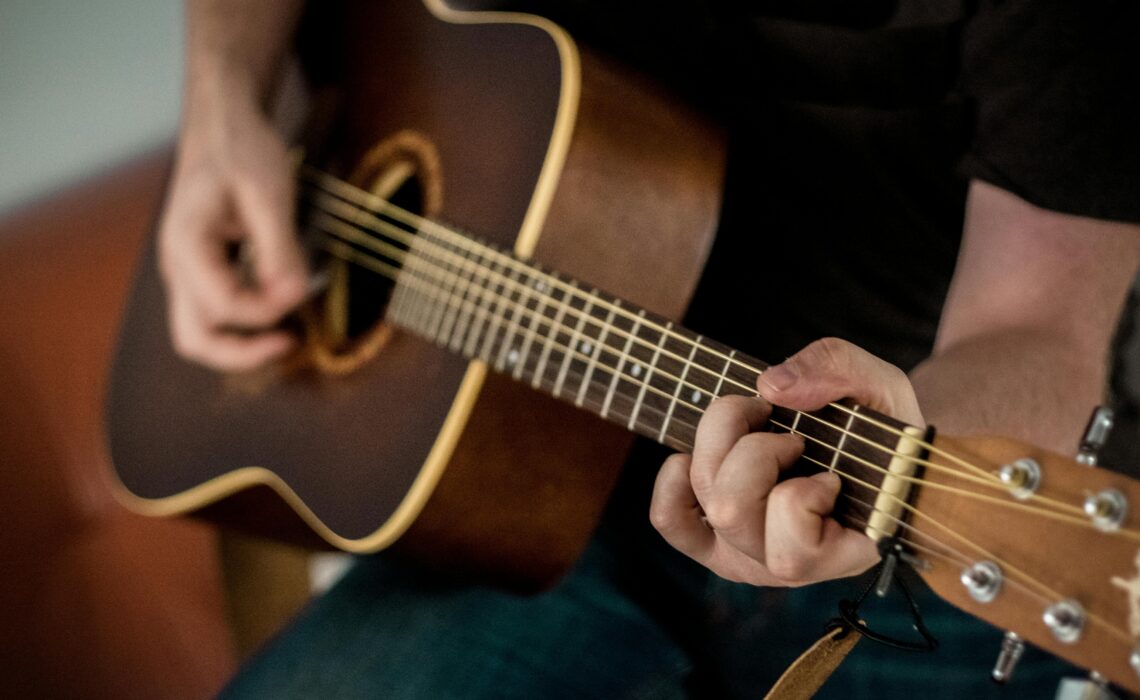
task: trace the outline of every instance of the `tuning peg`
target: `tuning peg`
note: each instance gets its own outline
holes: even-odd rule
[[[1082,438],[1077,458],[1078,462],[1090,466],[1096,466],[1099,451],[1103,448],[1114,425],[1114,413],[1112,409],[1106,406],[1099,406],[1093,411]]]
[[[1117,696],[1108,688],[1106,679],[1094,670],[1087,679],[1065,678],[1061,680],[1054,698],[1058,700],[1118,700]]]
[[[996,682],[1002,684],[1006,683],[1011,676],[1025,649],[1025,642],[1015,632],[1007,631],[1002,641],[1000,652],[991,674],[992,679]]]

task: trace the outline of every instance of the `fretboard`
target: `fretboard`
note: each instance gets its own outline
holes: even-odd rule
[[[402,327],[466,357],[484,361],[495,370],[676,450],[691,452],[699,419],[714,398],[730,394],[756,395],[757,380],[767,365],[627,302],[473,240],[420,231],[407,254],[390,303],[388,318]],[[811,414],[776,407],[768,423],[772,431],[800,433],[805,439],[804,468],[813,471],[831,469],[846,475],[844,515],[850,524],[864,524],[904,423],[855,405],[834,404]]]

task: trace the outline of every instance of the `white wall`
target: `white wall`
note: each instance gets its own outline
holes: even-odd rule
[[[182,16],[180,0],[0,0],[0,212],[168,139],[176,129],[181,80]]]

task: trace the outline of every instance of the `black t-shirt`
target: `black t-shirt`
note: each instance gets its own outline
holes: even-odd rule
[[[907,369],[929,352],[956,257],[968,178],[982,178],[1043,207],[1095,217],[1140,221],[1140,99],[1134,85],[1140,6],[1135,2],[1024,0],[982,3],[921,0],[771,0],[755,2],[660,0],[547,0],[539,9],[588,43],[646,70],[717,115],[730,131],[730,163],[722,228],[686,324],[768,361],[782,359],[818,336],[842,336]],[[754,320],[741,324],[740,308],[755,308]]]
[[[729,172],[721,229],[685,324],[768,362],[777,361],[824,335],[841,336],[906,369],[929,354],[959,246],[968,180],[987,180],[1039,206],[1080,215],[1140,222],[1140,107],[1134,84],[1140,2],[1012,0],[973,3],[930,0],[773,0],[745,3],[668,0],[545,0],[539,9],[581,39],[656,76],[717,116],[730,132]],[[621,560],[623,588],[671,631],[692,654],[699,684],[717,695],[753,696],[804,646],[833,609],[834,598],[815,612],[820,619],[798,620],[781,630],[743,631],[707,592],[707,572],[668,549],[646,523],[650,486],[665,450],[641,442],[632,456],[598,536]],[[788,601],[771,592],[754,604],[782,609]]]

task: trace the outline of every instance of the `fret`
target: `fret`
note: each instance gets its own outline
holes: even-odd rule
[[[509,307],[511,299],[508,284],[512,281],[511,275],[516,273],[517,268],[513,267],[510,271],[506,271],[504,266],[496,255],[494,274],[497,276],[490,290],[494,301],[488,311],[488,318],[478,356],[490,363],[493,355],[493,347],[501,329],[506,311]]]
[[[691,451],[697,427],[708,405],[719,395],[733,350],[698,335],[694,344],[677,396],[678,400],[672,404],[666,430],[659,441],[678,450]]]
[[[638,392],[632,413],[627,424],[630,430],[637,430],[637,419],[643,407],[646,393],[653,376],[670,331],[673,325],[671,321],[666,323],[664,331],[660,333],[651,358],[645,370],[645,377]],[[641,366],[635,364],[635,368]]]
[[[429,338],[434,338],[443,315],[451,302],[451,295],[447,288],[449,282],[454,285],[454,274],[450,265],[446,262],[436,252],[436,257],[430,260],[425,256],[425,266],[431,279],[430,286],[432,302],[425,310],[426,317],[422,322],[422,333]],[[436,241],[429,240],[426,233],[421,232],[425,242],[437,249],[442,248],[442,244]]]
[[[844,426],[843,431],[835,448],[829,467],[830,471],[835,472],[836,468],[836,464],[843,450],[845,443],[850,432],[852,422],[855,417],[855,413],[851,413],[847,415],[847,420]],[[797,413],[797,423],[799,417]],[[795,424],[792,425],[794,430]]]
[[[733,364],[737,351],[733,348],[728,354],[725,360],[723,368],[718,376],[718,379],[713,391],[713,395],[716,397],[720,397],[723,386],[729,370]]]
[[[613,320],[620,305],[620,300],[615,300],[610,304],[610,308],[600,327],[601,331],[595,343],[584,373],[575,402],[575,406],[582,407],[597,367],[599,359],[606,348],[606,339],[612,327]]]
[[[577,292],[577,282],[572,280],[568,283],[571,291],[563,290],[562,298],[558,302],[557,310],[553,320],[550,325],[550,329],[544,339],[543,346],[531,383],[533,387],[540,388],[547,362],[551,353],[554,349],[558,333],[562,327],[562,321],[570,307],[572,291]]]
[[[679,397],[686,386],[686,378],[692,366],[693,359],[700,345],[702,336],[697,336],[693,343],[676,383],[675,388],[673,392],[659,432],[658,440],[664,442],[666,437],[667,431],[674,414]]]
[[[477,297],[475,304],[475,316],[467,332],[467,337],[463,351],[464,355],[468,357],[477,357],[477,350],[486,331],[491,309],[496,301],[495,286],[492,282],[492,276],[498,274],[495,268],[497,264],[493,258],[490,263],[486,263],[481,253],[477,261],[482,277],[481,281],[476,283]]]
[[[413,272],[416,276],[418,292],[415,298],[417,303],[409,313],[409,325],[420,333],[425,333],[425,319],[434,310],[435,272],[423,249],[423,241],[417,237],[413,242],[416,250],[415,255],[410,257]]]
[[[502,337],[492,342],[490,356],[496,357],[493,366],[501,372],[504,368],[508,353],[512,348],[512,342],[519,326],[519,319],[521,315],[528,312],[529,297],[525,296],[529,291],[529,286],[519,279],[521,265],[514,265],[507,279],[512,289],[507,293],[505,305],[507,309],[504,314],[505,326]],[[517,349],[515,349],[514,361],[517,361]],[[496,341],[498,345],[498,352],[494,351]]]
[[[452,349],[466,357],[473,357],[473,350],[467,347],[472,344],[477,334],[486,294],[485,289],[489,273],[480,249],[473,249],[464,253],[470,263],[470,272],[469,281],[466,288],[468,302],[465,306],[465,312],[457,329],[452,333],[453,341]]]
[[[391,318],[401,325],[407,326],[407,320],[405,310],[408,304],[408,297],[415,292],[415,279],[410,264],[414,258],[413,249],[409,249],[397,278],[392,300],[390,304],[391,310]]]
[[[740,353],[736,353],[728,366],[719,395],[734,395],[757,396],[757,381],[764,365],[757,361]]]
[[[448,263],[447,271],[450,281],[445,290],[446,297],[445,304],[441,306],[438,318],[432,324],[429,334],[439,345],[446,346],[448,339],[448,327],[447,322],[449,317],[453,320],[463,304],[463,295],[459,290],[460,284],[464,281],[463,274],[466,258],[449,249],[445,249],[449,257],[459,259],[459,263]],[[443,248],[445,244],[438,242],[438,247]]]
[[[851,415],[852,420],[847,441],[841,448],[844,454],[839,459],[836,469],[848,477],[844,490],[866,504],[848,503],[845,509],[866,521],[870,519],[872,512],[871,504],[875,503],[894,454],[894,449],[899,440],[898,436],[886,428],[880,427],[855,415]],[[855,405],[852,409],[860,415],[870,413],[876,422],[901,429],[906,426],[902,422],[867,411],[861,407]],[[898,504],[890,503],[892,507]]]
[[[582,329],[590,317],[590,313],[593,306],[597,290],[593,289],[587,295],[582,309],[578,310],[578,319],[565,350],[563,359],[552,392],[555,397],[559,397],[572,360],[580,352],[579,345],[582,334]]]
[[[544,280],[542,276],[536,276],[531,281],[530,286],[537,295],[537,301],[535,311],[531,316],[525,332],[523,342],[519,350],[519,361],[515,364],[512,375],[515,379],[521,379],[524,373],[530,349],[536,337],[542,321],[547,320],[546,311],[550,297],[545,291],[549,283]]]
[[[640,329],[647,313],[643,310],[639,310],[635,321],[633,321],[630,329],[626,331],[627,337],[619,356],[617,365],[607,389],[600,414],[602,418],[607,418],[614,401],[616,388],[624,373],[626,364],[630,358],[630,349]]]
[[[460,254],[464,260],[463,267],[467,274],[461,277],[464,281],[464,288],[460,298],[460,303],[452,320],[452,324],[447,333],[449,338],[448,347],[452,352],[459,352],[463,345],[463,338],[473,320],[471,309],[476,306],[473,291],[477,292],[479,288],[475,284],[475,279],[480,269],[471,258],[469,250],[462,250]]]

